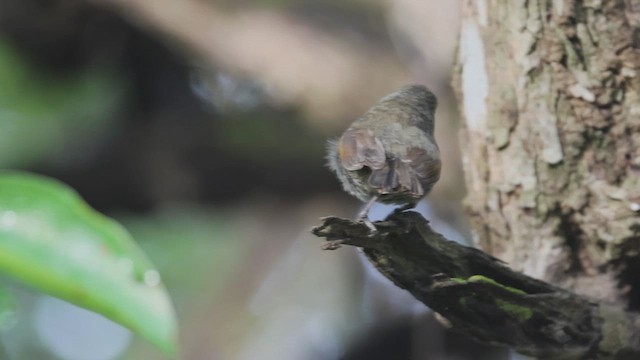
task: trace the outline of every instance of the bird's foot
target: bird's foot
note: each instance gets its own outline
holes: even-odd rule
[[[374,224],[370,221],[366,215],[363,217],[359,217],[358,221],[363,223],[370,231],[370,234],[373,233],[377,232],[377,229]]]
[[[367,203],[358,215],[358,221],[364,223],[370,231],[370,235],[372,233],[378,232],[375,226],[368,218],[368,214],[371,208],[377,199],[377,196],[373,196]]]
[[[393,210],[393,211],[391,214],[391,216],[395,216],[400,214],[408,210],[415,208],[416,204],[406,204],[404,205],[399,207]]]

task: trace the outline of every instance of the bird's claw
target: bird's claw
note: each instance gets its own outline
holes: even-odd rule
[[[377,228],[376,227],[368,218],[369,217],[361,217],[358,222],[362,222],[370,231],[370,233],[374,233],[377,232]]]
[[[415,204],[408,204],[395,208],[391,214],[392,216],[398,215],[408,210],[415,208]]]

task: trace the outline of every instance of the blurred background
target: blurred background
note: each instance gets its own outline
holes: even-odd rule
[[[459,1],[377,0],[0,0],[0,168],[22,169],[54,177],[75,188],[90,205],[124,224],[158,267],[176,306],[180,323],[182,359],[329,359],[506,359],[505,350],[480,345],[445,329],[428,309],[375,273],[352,247],[330,252],[320,250],[321,241],[308,233],[320,217],[330,215],[353,217],[361,203],[341,191],[339,184],[325,166],[325,139],[338,136],[350,123],[384,95],[407,83],[424,83],[440,97],[435,134],[443,154],[443,173],[431,196],[420,207],[437,229],[464,243],[467,233],[460,203],[465,194],[457,134],[460,119],[450,85],[459,25]],[[14,284],[21,302],[14,326],[0,330],[0,359],[67,359],[72,360],[163,359],[162,355],[150,345],[102,317]],[[392,209],[377,205],[371,216],[381,218]]]

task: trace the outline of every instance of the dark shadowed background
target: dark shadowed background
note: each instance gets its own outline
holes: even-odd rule
[[[423,208],[437,226],[464,241],[465,229],[461,202],[464,192],[458,147],[457,107],[449,85],[458,32],[458,1],[170,0],[0,0],[0,168],[22,169],[54,177],[75,188],[91,206],[123,222],[159,268],[178,311],[183,359],[505,359],[505,351],[481,346],[445,330],[426,308],[370,270],[353,248],[324,253],[309,231],[322,215],[354,216],[360,203],[342,192],[338,183],[324,165],[325,139],[337,135],[379,98],[407,83],[424,83],[440,97],[435,133],[443,154],[443,176]],[[163,358],[153,347],[103,318],[14,284],[22,296],[17,325],[0,333],[0,358],[94,360]],[[373,215],[381,217],[390,209],[378,206]]]

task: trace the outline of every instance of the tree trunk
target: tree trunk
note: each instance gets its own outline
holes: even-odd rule
[[[534,1],[465,0],[455,87],[461,100],[465,122],[462,138],[467,188],[466,206],[471,217],[476,245],[526,274],[552,283],[592,298],[639,308],[640,301],[640,198],[640,0],[573,0]]]

